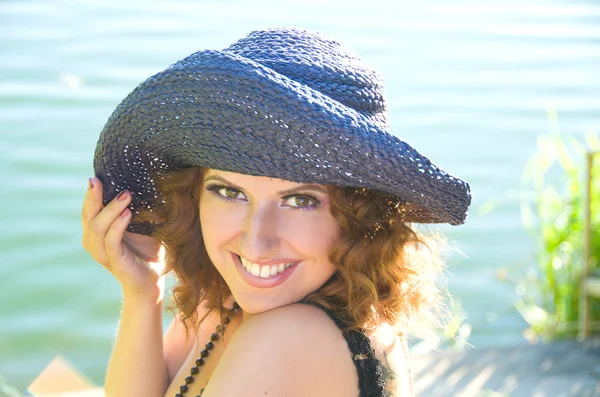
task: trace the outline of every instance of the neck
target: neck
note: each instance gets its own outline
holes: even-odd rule
[[[246,312],[247,311],[242,311],[242,324],[250,318],[254,316],[254,314]]]

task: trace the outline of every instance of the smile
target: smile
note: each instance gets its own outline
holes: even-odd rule
[[[248,284],[257,288],[269,288],[277,286],[283,283],[298,267],[299,261],[291,262],[277,261],[260,265],[239,256],[237,254],[231,253],[232,258],[239,275]]]
[[[275,264],[271,265],[260,265],[250,261],[242,257],[240,257],[241,262],[244,268],[254,276],[264,278],[268,278],[282,272],[286,269],[293,265],[293,263],[281,263],[278,265]]]

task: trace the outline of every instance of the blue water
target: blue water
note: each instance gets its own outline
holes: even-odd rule
[[[577,135],[600,130],[600,3],[594,1],[472,0],[415,2],[406,0],[361,2],[312,0],[287,4],[277,1],[101,1],[2,0],[0,10],[0,240],[0,375],[21,389],[58,353],[63,354],[95,382],[101,383],[119,313],[120,287],[102,267],[94,263],[81,247],[80,208],[88,177],[92,175],[92,158],[96,140],[105,121],[122,98],[142,80],[197,49],[222,48],[253,29],[274,26],[297,26],[322,31],[350,47],[385,76],[393,130],[444,168],[470,181],[475,196],[467,225],[441,228],[465,254],[452,256],[449,262],[449,287],[474,327],[468,341],[476,347],[521,343],[526,325],[514,309],[515,285],[497,280],[499,268],[517,275],[533,265],[534,242],[522,226],[519,210],[522,168],[535,149],[537,135],[548,131],[547,109],[557,109],[563,133]],[[490,213],[482,210],[491,200],[497,204]]]

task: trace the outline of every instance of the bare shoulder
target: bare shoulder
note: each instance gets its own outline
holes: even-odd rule
[[[290,333],[296,334],[304,339],[314,339],[313,344],[323,340],[323,344],[338,341],[344,346],[345,341],[340,330],[324,311],[312,305],[299,303],[288,305],[254,316],[245,324],[247,329],[262,328],[267,328],[275,332],[279,332],[285,330],[284,336],[290,335]]]
[[[343,335],[326,313],[315,307],[303,304],[292,304],[253,316],[243,323],[233,336],[228,347],[219,362],[203,395],[208,397],[221,396],[263,396],[267,395],[292,397],[324,395],[345,397],[358,395],[358,376]]]

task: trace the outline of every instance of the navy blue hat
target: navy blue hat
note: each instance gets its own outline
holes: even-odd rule
[[[209,50],[196,52],[149,78],[132,91],[114,111],[100,135],[95,154],[94,165],[96,175],[103,183],[105,204],[126,188],[134,195],[131,205],[134,216],[128,230],[147,235],[153,230],[148,224],[136,223],[135,215],[140,209],[153,208],[161,202],[154,180],[164,172],[198,166],[251,175],[272,177],[296,182],[368,188],[392,194],[410,206],[404,217],[406,222],[463,224],[472,198],[468,183],[445,172],[404,141],[389,132],[387,108],[382,92],[382,77],[338,43],[319,34],[299,29],[269,29],[252,33],[222,51]]]

